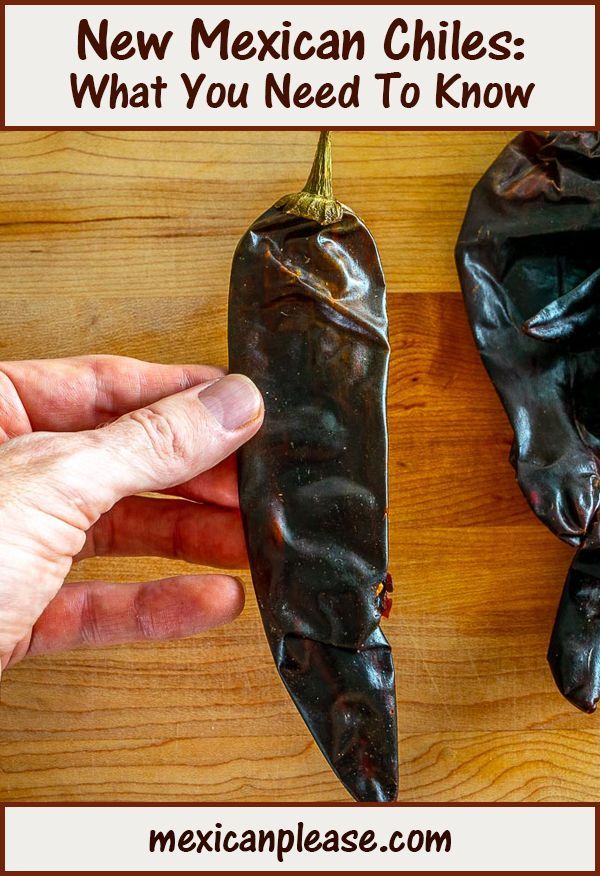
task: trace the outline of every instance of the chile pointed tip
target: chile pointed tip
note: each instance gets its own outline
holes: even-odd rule
[[[360,802],[393,802],[398,796],[398,756],[394,672],[390,647],[379,629],[374,635],[372,646],[360,651],[338,647],[298,636],[285,636],[276,659],[281,677],[313,736],[336,775],[354,799]]]
[[[581,711],[590,714],[596,710],[600,695],[600,549],[581,548],[574,559],[567,575],[548,649],[547,659],[558,689],[569,702]]]
[[[396,738],[385,741],[383,745],[374,744],[369,751],[353,752],[354,756],[349,758],[343,763],[336,763],[331,757],[331,752],[326,752],[326,756],[338,778],[355,801],[362,803],[390,803],[396,801],[398,794],[398,771]]]
[[[566,699],[581,711],[587,714],[593,714],[596,710],[599,697],[592,694],[587,690],[581,688],[577,688],[565,694]]]
[[[397,799],[399,783],[397,737],[395,724],[382,736],[373,738],[369,731],[373,729],[372,725],[374,716],[366,713],[356,721],[353,743],[347,747],[341,756],[335,747],[326,754],[335,773],[346,789],[358,803],[391,803]],[[340,709],[334,705],[331,715],[334,726],[339,722],[345,722],[344,708]]]
[[[565,698],[569,702],[579,710],[587,714],[592,714],[596,711],[598,702],[600,699],[600,691],[592,678],[586,678],[579,683],[573,684],[572,680],[567,680],[563,678],[560,668],[549,655],[550,668],[557,686],[560,692]]]
[[[390,770],[385,781],[375,778],[371,779],[360,776],[350,776],[346,779],[341,773],[338,773],[338,777],[348,792],[350,793],[354,800],[360,803],[391,803],[396,801],[398,796],[398,775],[397,771]]]
[[[573,651],[569,646],[568,639],[561,641],[560,614],[558,623],[555,628],[547,658],[554,680],[559,691],[565,698],[569,702],[579,710],[587,714],[592,714],[596,711],[600,696],[600,686],[597,674],[592,666],[583,666],[577,648]]]

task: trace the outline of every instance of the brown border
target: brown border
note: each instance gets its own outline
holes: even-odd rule
[[[320,130],[319,126],[215,126],[179,126],[175,127],[159,126],[66,126],[6,126],[5,121],[5,22],[7,5],[14,6],[32,5],[26,2],[0,3],[0,51],[2,63],[0,67],[0,131],[43,131],[64,130],[85,131],[89,130],[153,131],[157,130],[192,131],[230,130],[234,131],[257,130],[273,131],[278,130]],[[419,131],[436,130],[462,131],[466,130],[511,131],[521,131],[523,126],[434,126],[333,126],[330,130],[344,130],[357,131],[361,130],[390,131],[415,130]],[[595,7],[595,124],[591,126],[577,126],[578,130],[593,130],[600,129],[600,37],[600,0],[589,2],[579,2],[575,1],[574,5]],[[541,7],[571,5],[563,0],[522,0],[499,0],[495,3],[460,0],[460,5],[473,6],[500,5],[511,6],[532,5]],[[157,0],[133,0],[128,4],[114,3],[109,1],[109,5],[164,6]],[[369,5],[352,0],[328,0],[328,6]],[[441,0],[409,0],[407,5],[424,6],[440,5]],[[290,0],[290,5],[321,6],[323,0],[309,0],[301,3],[296,0]],[[108,4],[91,3],[85,4],[70,0],[59,4],[69,6],[88,5],[103,8]],[[280,0],[260,0],[261,4],[281,6]],[[398,3],[382,2],[377,5],[398,7]],[[224,6],[228,9],[231,4],[209,3],[205,6]],[[199,7],[197,3],[177,3],[177,5]],[[233,5],[257,5],[249,2],[237,3]],[[554,125],[556,129],[573,127],[569,126]],[[40,5],[58,5],[45,2]]]

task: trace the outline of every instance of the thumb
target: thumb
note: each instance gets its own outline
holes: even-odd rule
[[[212,467],[235,451],[256,432],[262,423],[263,407],[261,395],[252,381],[241,375],[228,375],[207,385],[194,387],[127,414],[106,426],[86,433],[86,440],[82,441],[83,433],[71,433],[74,452],[65,460],[67,481],[79,495],[80,503],[92,517],[97,517],[122,498],[136,493],[163,490],[183,482]]]

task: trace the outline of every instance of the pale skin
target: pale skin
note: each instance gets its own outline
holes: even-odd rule
[[[245,595],[239,579],[222,573],[180,575],[157,581],[125,584],[100,581],[63,583],[74,561],[97,555],[163,556],[224,569],[245,567],[247,561],[238,503],[234,452],[260,428],[264,411],[261,396],[251,380],[202,365],[159,365],[121,357],[90,356],[67,359],[0,363],[0,666],[2,671],[24,657],[90,645],[96,646],[188,636],[235,619],[242,609]],[[143,496],[139,493],[163,493],[176,499]]]

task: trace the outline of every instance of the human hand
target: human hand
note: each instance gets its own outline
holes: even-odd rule
[[[25,656],[67,649],[85,644],[101,645],[187,636],[233,619],[243,609],[243,587],[237,579],[223,574],[189,575],[142,583],[122,584],[94,581],[62,585],[74,561],[95,555],[154,555],[227,568],[238,568],[247,562],[238,504],[234,452],[262,425],[263,407],[259,392],[249,379],[206,366],[159,365],[111,355],[0,364],[0,671]],[[164,492],[180,498],[172,499],[134,495],[149,492]]]

